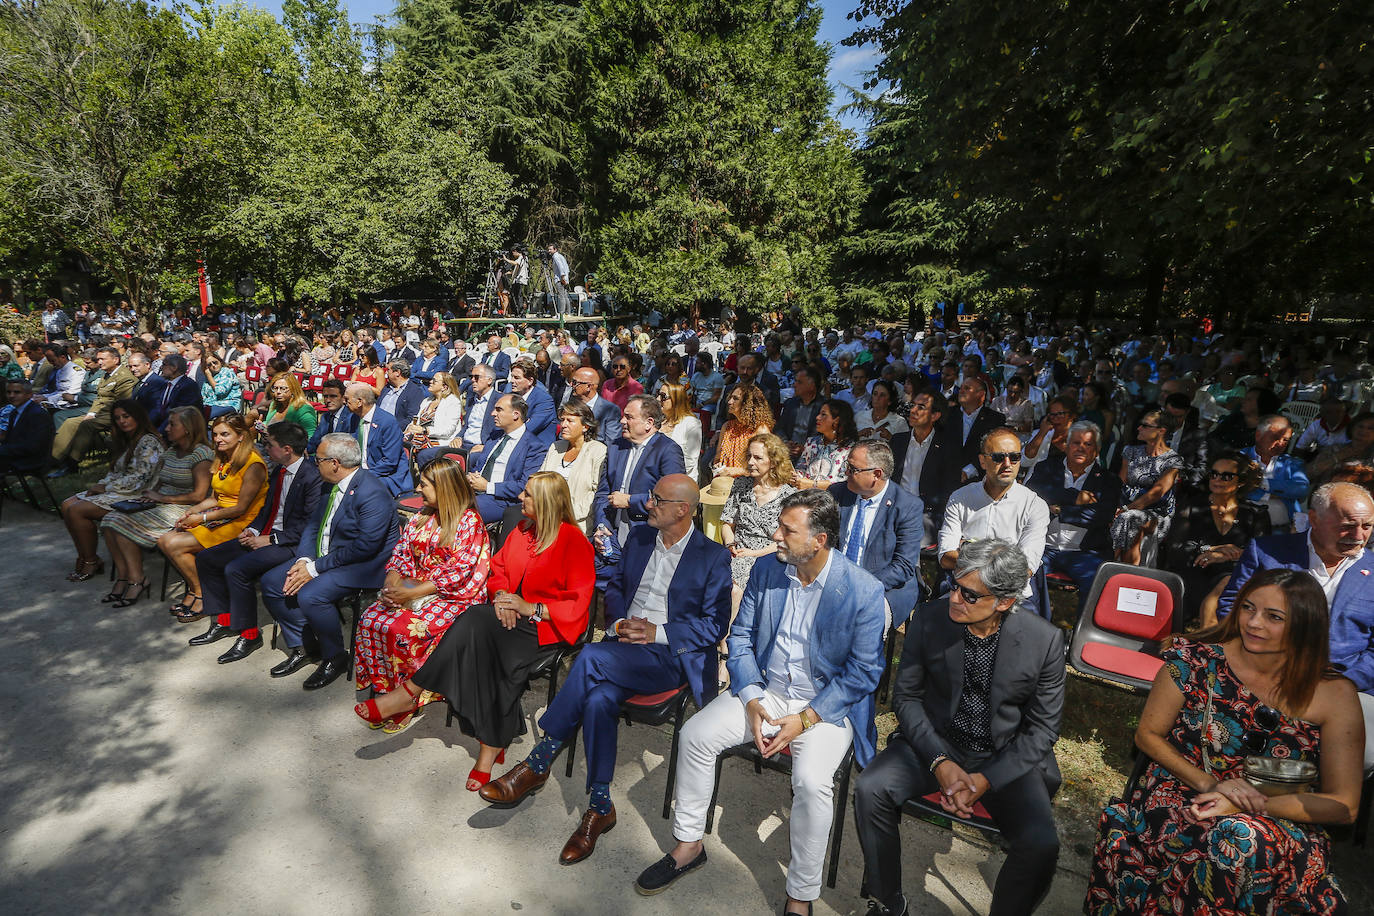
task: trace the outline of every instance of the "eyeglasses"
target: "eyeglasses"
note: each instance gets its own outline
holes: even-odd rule
[[[617,364],[612,367],[614,371],[628,370],[628,366],[624,364]]]
[[[975,604],[986,598],[993,597],[991,594],[978,593],[959,584],[959,583],[951,581],[952,590],[958,592],[963,602],[967,604]]]
[[[1214,469],[1209,471],[1209,478],[1225,481],[1230,481],[1235,480],[1238,476],[1237,472],[1219,471]]]
[[[854,464],[847,462],[845,468],[847,474],[854,475],[861,473],[875,471],[879,469],[875,467],[868,467],[864,468],[856,467]]]
[[[1246,729],[1242,736],[1242,744],[1245,750],[1253,754],[1260,754],[1265,750],[1270,736],[1279,728],[1280,716],[1277,710],[1265,705],[1255,707],[1254,716],[1254,722],[1258,729]]]
[[[685,503],[685,500],[679,500],[663,498],[655,492],[651,491],[646,501],[648,505],[652,506],[664,503]]]
[[[1004,462],[1017,463],[1021,460],[1021,452],[994,452],[992,453],[985,453],[985,456],[995,464],[999,464]]]

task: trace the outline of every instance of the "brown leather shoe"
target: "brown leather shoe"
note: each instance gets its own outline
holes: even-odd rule
[[[490,782],[479,790],[479,796],[495,807],[510,807],[516,805],[527,795],[543,786],[549,777],[549,773],[538,774],[522,761],[502,776]]]
[[[564,846],[560,855],[560,864],[571,865],[586,859],[594,852],[597,840],[601,835],[610,831],[616,824],[616,813],[613,806],[609,813],[601,815],[590,809],[585,812],[580,824]]]

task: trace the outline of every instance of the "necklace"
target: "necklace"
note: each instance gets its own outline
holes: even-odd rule
[[[226,480],[229,475],[229,469],[230,463],[226,461],[222,462],[217,470],[217,475],[220,481]]]

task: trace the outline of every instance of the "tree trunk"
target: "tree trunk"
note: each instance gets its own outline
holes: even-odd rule
[[[1166,266],[1162,258],[1151,253],[1147,258],[1145,268],[1145,292],[1141,325],[1142,332],[1147,334],[1155,332],[1162,309],[1162,301],[1166,270]]]
[[[1093,250],[1086,255],[1086,265],[1083,288],[1079,303],[1076,323],[1084,327],[1090,327],[1093,314],[1095,310],[1097,293],[1101,282],[1102,266],[1102,257],[1099,251]]]

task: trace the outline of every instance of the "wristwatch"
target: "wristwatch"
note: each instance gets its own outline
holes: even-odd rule
[[[808,714],[807,708],[806,710],[805,708],[799,712],[799,717],[802,724],[803,731],[808,730],[816,724]]]

